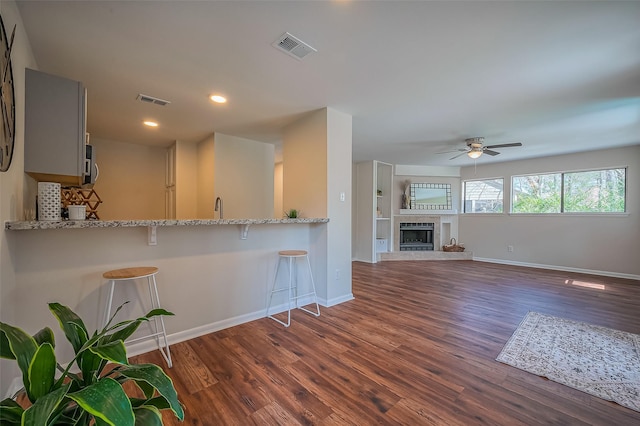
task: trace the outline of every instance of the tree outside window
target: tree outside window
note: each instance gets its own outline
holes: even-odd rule
[[[600,170],[517,176],[512,176],[512,213],[608,213],[625,212],[626,168]]]

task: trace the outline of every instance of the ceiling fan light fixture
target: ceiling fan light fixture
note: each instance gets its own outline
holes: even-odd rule
[[[482,148],[472,148],[471,150],[467,152],[468,157],[475,159],[479,158],[482,154],[483,153]]]
[[[227,100],[224,96],[215,94],[213,95],[211,95],[210,98],[212,101],[220,104],[228,102],[227,101]]]

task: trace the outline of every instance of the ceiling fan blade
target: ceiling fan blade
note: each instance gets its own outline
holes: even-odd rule
[[[522,146],[522,143],[518,143],[501,144],[485,146],[486,149],[498,148],[509,147],[517,147]]]
[[[499,152],[487,149],[484,149],[483,152],[485,154],[487,154],[491,156],[495,156],[500,154]]]
[[[450,158],[449,160],[452,160],[457,158],[467,153],[469,151],[464,150],[466,151],[459,153],[461,154],[455,155],[456,156]]]
[[[460,152],[460,151],[464,152],[468,151],[465,149],[456,149],[454,150],[445,151],[435,153],[437,154],[443,154],[455,152]]]

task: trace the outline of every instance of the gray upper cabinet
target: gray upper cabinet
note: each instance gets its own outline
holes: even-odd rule
[[[30,69],[25,69],[25,172],[39,181],[50,181],[73,185],[82,184],[85,167],[86,103],[86,92],[82,83]]]

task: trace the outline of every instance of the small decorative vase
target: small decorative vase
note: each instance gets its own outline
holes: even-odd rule
[[[403,194],[402,197],[402,209],[409,209],[408,198],[406,194]]]

